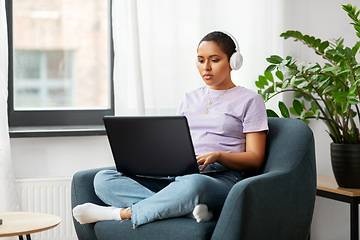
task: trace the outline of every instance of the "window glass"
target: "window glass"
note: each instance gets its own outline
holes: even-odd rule
[[[14,68],[15,68],[14,89],[15,109],[27,109],[56,108],[63,107],[70,108],[74,106],[75,95],[73,94],[74,78],[73,51],[48,51],[26,50],[15,50],[14,55],[15,55]]]
[[[109,2],[104,0],[13,0],[13,97],[14,111],[21,110],[106,109],[110,107],[109,38]]]

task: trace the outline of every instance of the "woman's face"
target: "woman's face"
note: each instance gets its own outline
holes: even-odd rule
[[[229,62],[227,56],[220,48],[217,44],[211,41],[204,41],[200,43],[197,51],[198,55],[198,60],[197,64],[199,72],[203,79],[206,84],[212,89],[219,90],[223,90],[231,88],[234,84],[231,80],[230,74],[231,70]]]

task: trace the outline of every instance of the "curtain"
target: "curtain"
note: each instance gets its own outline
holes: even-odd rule
[[[8,92],[7,88],[8,74],[8,58],[7,35],[6,17],[5,8],[5,0],[1,0],[0,9],[0,27],[1,31],[0,38],[0,212],[5,211],[13,211],[18,210],[18,205],[16,192],[15,187],[15,181],[11,158],[10,153],[10,144],[7,114],[7,98]]]
[[[256,0],[252,1],[242,0],[237,1],[229,0],[185,0],[179,1],[157,0],[115,0],[113,4],[113,25],[115,60],[114,75],[115,101],[115,115],[174,115],[180,101],[186,92],[204,85],[200,76],[195,66],[197,45],[202,37],[209,32],[219,30],[230,32],[238,40],[244,59],[243,68],[231,74],[235,84],[257,90],[254,83],[264,71],[268,64],[265,59],[272,54],[282,54],[282,40],[279,36],[283,30],[283,0]]]

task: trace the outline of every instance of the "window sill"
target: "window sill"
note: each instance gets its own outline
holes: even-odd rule
[[[11,138],[23,138],[44,137],[62,137],[85,136],[99,136],[106,135],[106,131],[104,125],[93,125],[89,126],[53,126],[31,127],[10,127],[9,132]]]

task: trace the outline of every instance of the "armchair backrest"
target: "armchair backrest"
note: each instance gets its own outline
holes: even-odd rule
[[[269,132],[267,137],[266,156],[266,161],[263,173],[268,173],[273,171],[278,172],[287,172],[296,167],[302,159],[303,154],[309,151],[315,155],[314,142],[313,133],[307,124],[300,120],[280,118],[272,118],[268,118],[269,128]],[[315,175],[315,161],[312,161],[313,172]],[[292,159],[288,159],[291,155]]]

